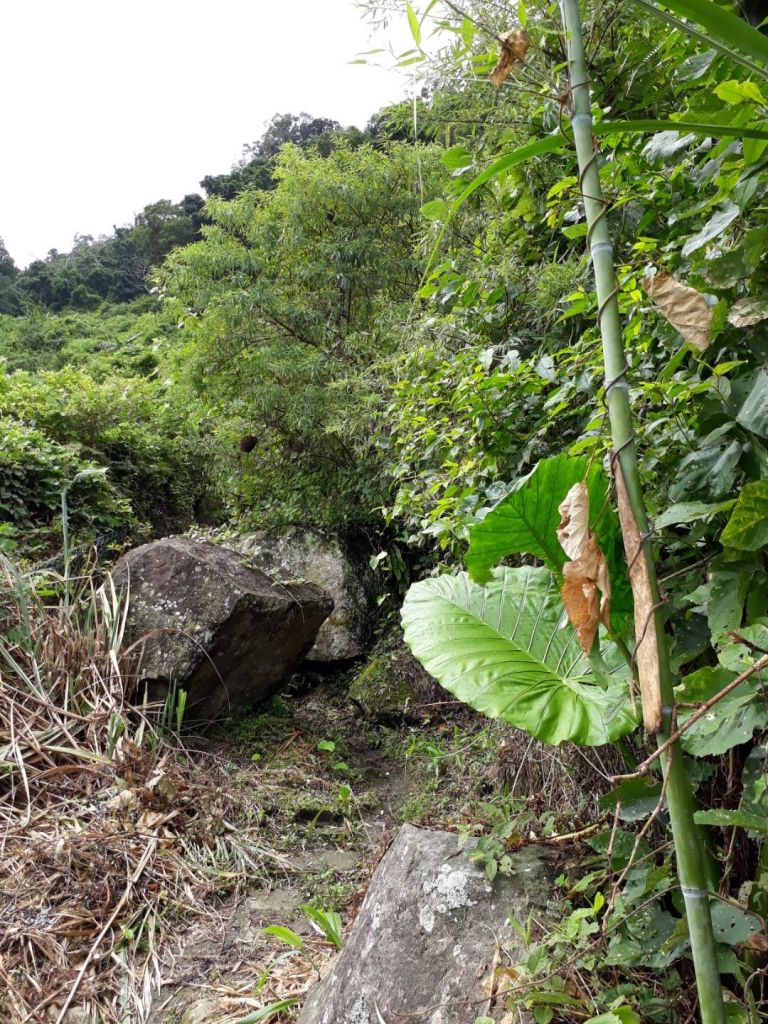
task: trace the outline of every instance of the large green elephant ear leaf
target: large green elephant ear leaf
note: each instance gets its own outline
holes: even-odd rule
[[[629,705],[629,669],[614,644],[606,642],[601,649],[605,669],[597,676],[587,656],[580,649],[575,632],[566,621],[556,579],[547,568],[524,567],[498,569],[487,586],[476,585],[466,573],[425,580],[410,587],[402,611],[405,640],[417,659],[447,690],[482,713],[505,721],[552,745],[567,741],[590,745],[609,743],[633,730],[637,724]]]
[[[586,478],[590,509],[590,520],[608,564],[613,593],[612,606],[612,624],[617,633],[624,634],[632,614],[632,597],[625,562],[618,518],[608,500],[608,481],[600,465],[583,457],[564,454],[540,461],[531,473],[519,481],[470,531],[470,543],[466,558],[467,569],[475,582],[484,583],[491,578],[492,567],[511,554],[530,554],[541,560],[560,580],[566,556],[558,541],[556,532],[560,521],[558,507],[574,484]]]
[[[556,531],[560,521],[558,507],[572,486],[586,477],[588,464],[587,458],[561,454],[552,458],[541,460],[530,474],[518,481],[511,490],[490,509],[483,520],[470,530],[470,544],[466,559],[467,568],[475,582],[483,583],[490,579],[492,567],[510,554],[525,553],[536,556],[558,575],[567,558],[557,539]],[[587,481],[592,517],[596,517],[606,504],[607,482],[598,463],[589,468]]]

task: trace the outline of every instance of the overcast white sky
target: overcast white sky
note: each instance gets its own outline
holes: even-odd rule
[[[363,127],[376,108],[404,97],[408,83],[396,72],[348,63],[361,52],[379,44],[350,0],[8,0],[2,6],[0,57],[3,79],[0,172],[0,234],[18,265],[23,266],[54,248],[69,250],[75,233],[98,235],[129,221],[144,205],[162,198],[178,201],[185,193],[196,191],[204,174],[225,172],[240,157],[242,145],[259,137],[272,114],[305,111]],[[401,51],[409,45],[405,24],[392,33]]]

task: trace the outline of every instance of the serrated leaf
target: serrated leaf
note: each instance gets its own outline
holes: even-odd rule
[[[721,235],[740,214],[739,207],[728,201],[723,204],[722,208],[715,213],[698,232],[687,240],[682,249],[682,255],[687,256]]]
[[[749,551],[755,551],[768,544],[768,480],[749,482],[743,487],[731,516],[721,536],[723,546]]]
[[[602,653],[605,669],[598,672],[578,645],[576,634],[565,620],[555,577],[545,568],[497,569],[487,587],[477,586],[466,573],[426,580],[411,587],[401,610],[405,640],[417,659],[448,691],[489,717],[501,718],[545,742],[558,744],[566,740],[591,745],[610,742],[635,728],[628,697],[628,669],[614,643],[603,642]]]

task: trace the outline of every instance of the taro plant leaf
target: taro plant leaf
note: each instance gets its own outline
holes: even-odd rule
[[[631,591],[624,561],[621,534],[617,517],[608,503],[608,485],[601,468],[584,457],[575,457],[564,453],[549,459],[541,460],[530,474],[516,483],[510,492],[488,511],[484,519],[470,529],[470,543],[466,558],[467,567],[473,579],[481,583],[489,579],[491,567],[510,554],[524,553],[536,556],[561,580],[566,555],[557,538],[557,529],[560,523],[559,507],[572,487],[586,478],[590,512],[590,524],[594,530],[598,544],[608,563],[612,595],[611,625],[618,632],[623,632],[632,609]]]
[[[768,544],[768,480],[749,482],[743,487],[731,516],[721,536],[722,546],[749,551],[755,551]]]
[[[485,588],[474,583],[467,573],[425,580],[410,587],[402,611],[405,640],[417,659],[449,692],[487,716],[501,718],[542,741],[555,744],[565,741],[594,745],[611,742],[636,727],[628,699],[628,669],[614,643],[603,643],[601,664],[596,665],[581,651],[575,631],[566,622],[554,574],[544,568],[497,569]]]
[[[699,757],[722,754],[733,747],[750,740],[755,729],[765,726],[767,716],[762,700],[760,683],[755,679],[748,679],[716,704],[701,718],[694,723],[681,737],[681,743],[686,753]],[[678,699],[687,703],[698,703],[708,700],[727,685],[734,677],[734,673],[722,667],[706,667],[687,676],[676,690]],[[681,709],[678,718],[680,724],[684,724],[693,711]]]
[[[539,462],[531,473],[516,483],[509,493],[490,509],[485,518],[471,529],[469,549],[466,558],[467,567],[473,579],[481,583],[489,579],[491,568],[508,555],[519,553],[531,554],[542,560],[554,573],[560,575],[567,556],[558,541],[556,532],[560,522],[559,506],[572,486],[584,479],[588,464],[587,458],[562,454]],[[599,511],[606,502],[607,484],[599,465],[592,465],[587,481],[590,509]]]

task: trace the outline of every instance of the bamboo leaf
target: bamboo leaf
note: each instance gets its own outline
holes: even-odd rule
[[[639,134],[655,132],[674,131],[681,133],[688,133],[704,137],[727,137],[759,139],[764,140],[768,139],[768,131],[752,126],[742,126],[727,124],[650,119],[621,121],[604,121],[596,123],[593,128],[595,136],[609,136],[627,134]]]
[[[702,0],[698,3],[693,0],[663,0],[664,5],[682,17],[677,17],[649,0],[634,0],[638,5],[683,33],[724,55],[758,75],[768,80],[768,57],[764,55],[764,47],[754,41],[754,35],[766,45],[766,39],[739,18],[723,10],[707,0]],[[755,60],[749,52],[756,45],[761,55]],[[692,17],[706,32],[681,18]]]
[[[521,164],[534,157],[557,152],[564,148],[567,139],[559,134],[529,143],[501,157],[480,173],[469,183],[454,201],[442,226],[428,259],[423,284],[432,266],[448,226],[466,200],[480,188],[513,167]]]

